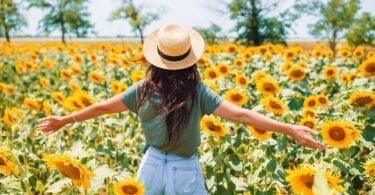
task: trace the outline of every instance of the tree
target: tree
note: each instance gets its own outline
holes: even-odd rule
[[[371,14],[367,12],[364,12],[361,17],[354,22],[348,31],[346,35],[346,39],[349,44],[356,47],[357,46],[364,44],[365,45],[369,45],[374,46],[375,44],[374,42],[375,38],[375,17],[371,16]]]
[[[138,35],[141,39],[141,43],[143,44],[144,40],[144,30],[146,26],[147,26],[154,21],[159,19],[159,15],[157,13],[149,12],[145,12],[143,11],[144,9],[143,5],[137,6],[134,4],[133,0],[122,0],[121,5],[120,7],[114,10],[111,14],[110,21],[118,20],[122,20],[123,19],[128,20],[129,23],[132,28],[132,31],[138,34]]]
[[[89,14],[86,6],[83,5],[88,1],[86,0],[56,0],[52,1],[48,0],[29,0],[29,7],[35,7],[48,10],[48,12],[39,22],[38,28],[43,30],[45,33],[49,34],[55,30],[61,30],[61,39],[65,44],[65,36],[70,33],[74,34],[78,36],[82,36],[86,35],[89,29],[94,26],[88,21]]]
[[[27,23],[24,17],[24,16],[21,15],[20,10],[18,6],[17,7],[18,3],[12,0],[0,0],[0,36],[5,36],[7,41],[10,41],[10,33],[13,32],[19,31],[22,27],[27,25]]]
[[[304,2],[300,1],[295,4],[295,9],[299,12],[303,14],[307,14],[317,16],[318,20],[315,24],[309,25],[310,34],[315,37],[324,39],[328,40],[330,47],[334,52],[337,44],[337,40],[343,38],[346,32],[350,28],[351,24],[355,22],[355,17],[359,9],[359,0],[330,0],[325,3],[319,0],[313,0]]]
[[[223,39],[227,38],[225,36],[221,34],[222,28],[218,25],[214,23],[211,23],[209,27],[205,28],[196,28],[196,29],[202,36],[206,41],[209,44],[214,44],[218,43],[219,39]]]
[[[278,14],[277,16],[268,16],[271,11],[276,9],[282,1],[273,1],[251,0],[232,0],[228,3],[226,3],[226,9],[230,14],[230,19],[237,21],[234,30],[239,34],[236,40],[247,45],[254,45],[258,46],[265,42],[270,42],[286,44],[287,29],[290,28],[291,24],[294,20],[296,16],[291,13],[287,10]]]

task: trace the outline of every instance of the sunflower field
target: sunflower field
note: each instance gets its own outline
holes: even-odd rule
[[[209,194],[305,194],[375,194],[375,51],[366,50],[362,47],[352,48],[342,44],[336,53],[319,44],[313,49],[307,51],[298,46],[288,47],[269,44],[256,47],[248,47],[232,44],[207,46],[204,56],[197,63],[201,76],[201,81],[228,100],[238,105],[255,111],[282,122],[305,125],[319,132],[313,137],[327,145],[327,150],[315,150],[300,146],[289,136],[221,119],[213,115],[203,117],[201,121],[201,135],[202,143],[199,149],[200,159]],[[145,190],[142,184],[134,179],[141,159],[144,140],[141,127],[136,115],[128,111],[100,116],[94,119],[68,125],[56,133],[49,135],[43,134],[35,128],[40,118],[53,115],[66,115],[107,99],[124,91],[134,83],[145,78],[148,64],[143,58],[141,45],[127,43],[70,43],[66,45],[54,42],[40,43],[16,43],[0,42],[0,194],[142,194]]]

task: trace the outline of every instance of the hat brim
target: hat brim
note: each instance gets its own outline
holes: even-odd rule
[[[163,69],[172,70],[177,70],[187,68],[195,64],[200,58],[203,55],[205,47],[204,39],[202,37],[198,32],[192,29],[189,29],[189,32],[191,40],[191,49],[189,54],[184,59],[177,61],[170,61],[163,58],[158,54],[157,47],[157,37],[159,29],[152,32],[145,40],[143,47],[143,54],[148,62],[155,66]]]

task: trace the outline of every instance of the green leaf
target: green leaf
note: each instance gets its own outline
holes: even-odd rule
[[[297,97],[292,99],[291,100],[288,105],[289,109],[292,110],[300,110],[303,106],[303,99],[301,97]]]
[[[375,142],[375,128],[370,126],[368,126],[364,129],[363,129],[362,133],[363,137],[366,141]]]
[[[269,161],[266,167],[268,171],[273,172],[275,171],[277,166],[277,162],[276,159],[273,159]]]
[[[333,164],[337,167],[342,171],[346,173],[346,174],[350,174],[350,172],[348,168],[341,162],[337,160],[333,160]]]
[[[329,185],[327,180],[324,175],[323,171],[320,169],[318,169],[316,175],[314,176],[314,180],[312,188],[312,192],[313,190],[314,194],[321,195],[328,195],[333,193],[331,192],[334,192],[330,186]]]

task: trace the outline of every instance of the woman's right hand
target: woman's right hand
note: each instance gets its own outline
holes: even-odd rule
[[[41,117],[40,122],[45,122],[37,125],[36,124],[36,128],[44,133],[49,134],[53,133],[57,131],[61,128],[66,125],[66,121],[64,116],[47,116],[49,117],[42,118]]]
[[[309,135],[307,134],[318,134],[318,132],[306,126],[300,125],[292,125],[291,130],[292,131],[288,134],[291,136],[296,140],[296,143],[303,146],[312,148],[325,149],[326,147],[325,145],[319,142],[314,139]]]

